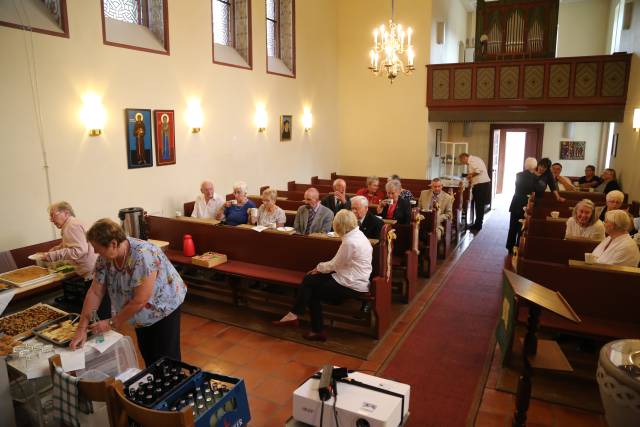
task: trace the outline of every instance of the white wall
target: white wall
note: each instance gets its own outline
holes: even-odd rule
[[[459,42],[465,43],[467,37],[472,37],[472,33],[467,31],[468,18],[466,10],[460,0],[432,0],[432,7],[431,37],[430,58],[431,64],[464,62],[459,56]],[[436,44],[437,22],[445,22],[445,39],[444,44]],[[474,26],[468,30],[473,31]]]
[[[214,178],[218,192],[226,194],[235,180],[245,180],[254,194],[261,185],[272,184],[282,189],[290,178],[307,182],[311,176],[341,169],[338,151],[337,73],[336,0],[297,1],[297,79],[265,74],[265,9],[263,0],[252,0],[254,70],[250,71],[212,64],[210,1],[187,2],[169,1],[171,56],[159,55],[103,45],[99,1],[67,0],[71,38],[65,39],[0,26],[0,55],[3,65],[0,70],[0,126],[3,131],[3,154],[0,158],[0,187],[4,208],[0,214],[0,250],[52,239],[53,235],[46,211],[49,202],[43,156],[39,141],[34,106],[40,106],[44,147],[47,152],[52,201],[69,200],[80,218],[88,222],[105,216],[114,218],[119,208],[140,205],[150,212],[170,215],[198,193],[200,181],[206,177]],[[177,165],[127,170],[124,108],[175,109]],[[102,137],[88,137],[78,118],[82,95],[89,89],[101,94],[108,116]],[[204,122],[201,134],[191,134],[184,120],[187,101],[192,96],[200,97],[204,115]],[[253,123],[255,109],[258,102],[266,104],[269,120],[267,134],[258,134]],[[279,118],[280,114],[292,114],[294,126],[292,141],[279,143]],[[314,116],[314,128],[308,135],[303,132],[300,119],[305,105],[309,105]],[[37,98],[33,96],[28,72],[36,68]],[[28,67],[29,57],[36,61]]]
[[[568,1],[560,2],[558,22],[557,46],[556,57],[562,57],[583,56],[608,54],[607,36],[609,26],[610,6],[607,0],[581,0],[579,1]]]

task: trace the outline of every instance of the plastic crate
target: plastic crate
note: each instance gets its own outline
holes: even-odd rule
[[[155,408],[178,390],[182,388],[194,375],[200,372],[200,368],[178,361],[164,357],[153,363],[153,364],[132,377],[124,383],[124,390],[127,398],[138,405],[148,408]],[[151,394],[154,398],[146,400],[141,400],[133,390],[137,391],[139,386],[143,383],[147,383],[149,376],[154,382],[154,387],[156,379],[163,379],[163,373],[170,371],[174,368],[177,368],[177,372],[178,380],[169,380],[169,385],[161,382],[162,391],[160,392],[153,390]]]
[[[194,416],[194,427],[239,427],[244,426],[250,421],[251,417],[244,380],[219,374],[201,371],[191,377],[165,400],[157,405],[154,409],[167,411],[172,410],[178,410],[179,402],[189,394],[194,392],[196,387],[201,387],[206,383],[212,381],[223,383],[228,387],[228,391],[215,401],[212,406],[206,407]]]

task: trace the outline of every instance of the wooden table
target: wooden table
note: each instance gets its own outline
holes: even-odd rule
[[[216,225],[220,224],[221,221],[211,218],[197,218],[185,216],[177,216],[176,219],[179,220],[189,222],[203,223],[207,224]]]
[[[14,301],[24,299],[28,297],[37,293],[42,293],[59,288],[61,284],[62,280],[70,278],[76,276],[75,272],[70,272],[68,273],[56,273],[56,275],[50,279],[46,281],[37,284],[20,287],[16,287],[16,292],[13,298]]]
[[[326,233],[317,232],[315,233],[310,233],[307,237],[320,239],[333,240],[341,240],[341,237],[337,236],[338,235],[330,236]],[[371,242],[372,246],[378,243],[380,239],[367,239]]]

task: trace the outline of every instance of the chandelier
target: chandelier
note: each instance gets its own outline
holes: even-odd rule
[[[392,82],[401,72],[405,74],[410,74],[415,68],[413,63],[415,54],[411,41],[413,31],[411,27],[407,28],[406,32],[401,25],[395,23],[394,18],[395,0],[391,0],[391,18],[387,29],[384,24],[378,28],[374,29],[373,34],[374,43],[372,48],[369,53],[370,59],[370,64],[369,69],[376,75],[385,75]],[[406,65],[401,58],[406,54]]]

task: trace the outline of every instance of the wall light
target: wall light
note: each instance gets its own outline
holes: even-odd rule
[[[259,132],[265,132],[267,127],[268,117],[265,107],[262,105],[257,105],[254,120],[255,120],[255,124]]]
[[[201,129],[203,121],[203,115],[199,100],[193,97],[188,103],[186,114],[187,123],[192,133],[199,133]]]
[[[97,136],[101,135],[104,125],[106,117],[106,113],[102,104],[101,99],[96,93],[88,93],[83,96],[83,106],[80,112],[80,116],[88,131],[90,136]]]
[[[305,132],[309,132],[311,130],[312,126],[313,118],[309,108],[305,106],[304,112],[302,118],[302,122]]]
[[[633,127],[635,131],[640,131],[640,108],[636,108],[634,109],[633,120]]]

